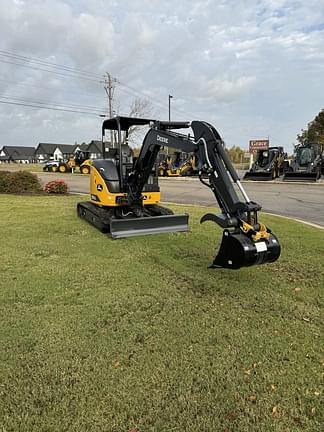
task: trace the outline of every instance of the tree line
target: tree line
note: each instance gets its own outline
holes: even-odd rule
[[[300,144],[304,144],[308,142],[311,143],[318,143],[324,147],[324,109],[322,109],[315,117],[311,122],[309,122],[306,129],[302,129],[300,134],[297,135],[297,140]]]

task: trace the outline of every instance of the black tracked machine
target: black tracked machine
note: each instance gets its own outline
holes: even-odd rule
[[[102,160],[95,160],[91,168],[90,183],[91,201],[78,203],[78,215],[105,233],[109,233],[114,238],[171,232],[188,231],[188,214],[175,215],[171,210],[159,205],[160,199],[156,162],[161,147],[169,147],[196,155],[200,163],[199,179],[206,187],[210,188],[221,210],[220,214],[208,213],[201,218],[201,222],[212,221],[219,225],[223,230],[222,242],[218,253],[210,267],[236,269],[243,267],[275,262],[280,254],[280,243],[271,230],[258,221],[258,213],[261,209],[260,205],[250,200],[242,186],[240,180],[225,151],[223,142],[217,130],[211,125],[204,121],[182,122],[173,122],[124,117],[117,117],[103,121],[102,128],[103,138],[106,130],[117,132],[117,142],[115,147],[107,152]],[[143,141],[138,158],[134,159],[131,154],[131,150],[124,139],[131,127],[147,125],[149,129]],[[192,129],[192,135],[180,133],[175,130]],[[242,198],[238,196],[233,184],[237,186]]]
[[[265,150],[258,150],[257,152],[256,159],[251,168],[244,176],[243,180],[251,180],[266,181],[275,179],[279,177],[284,171],[284,167],[286,155],[284,152],[283,147],[270,147]]]
[[[322,154],[323,150],[319,144],[315,143],[307,143],[305,144],[296,146],[294,159],[290,163],[284,174],[283,181],[300,182],[315,182],[321,178],[321,174],[324,161]]]

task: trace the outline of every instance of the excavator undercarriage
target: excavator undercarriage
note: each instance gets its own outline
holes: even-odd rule
[[[201,223],[208,221],[214,222],[224,230],[219,252],[210,267],[236,269],[243,267],[268,263],[277,260],[280,254],[280,244],[275,235],[258,220],[258,212],[262,207],[249,199],[225,151],[223,141],[214,127],[203,121],[183,122],[164,122],[148,119],[118,117],[104,121],[102,128],[103,138],[106,130],[118,131],[117,147],[104,155],[104,159],[94,161],[91,168],[90,185],[91,201],[79,203],[77,207],[78,215],[105,233],[110,233],[112,238],[118,238],[160,233],[189,231],[188,214],[174,214],[171,210],[159,205],[160,199],[156,162],[160,147],[170,147],[196,155],[200,163],[199,179],[203,184],[211,189],[221,210],[220,214],[207,214],[201,218]],[[127,144],[123,143],[121,138],[132,126],[149,126],[138,157],[134,160]],[[193,136],[175,131],[175,130],[192,128]],[[237,186],[244,200],[239,198],[232,184]]]

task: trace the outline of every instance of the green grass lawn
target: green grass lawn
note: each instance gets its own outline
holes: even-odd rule
[[[21,171],[38,172],[42,172],[43,170],[44,164],[42,163],[20,164],[22,163],[8,163],[10,164],[4,163],[0,163],[0,170],[7,171],[7,170],[12,171]]]
[[[212,222],[199,226],[199,218],[208,209],[174,206],[174,210],[190,212],[192,232],[187,234],[170,234],[113,241],[76,217],[75,205],[81,198],[76,196],[40,197],[0,195],[1,267],[0,296],[0,431],[46,431],[110,432],[179,431],[284,431],[322,431],[323,421],[321,379],[323,375],[323,342],[324,232],[301,224],[265,215],[263,219],[281,240],[282,256],[277,263],[235,271],[206,269],[216,255],[222,231]]]

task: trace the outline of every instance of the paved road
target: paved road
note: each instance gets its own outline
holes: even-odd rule
[[[313,184],[280,183],[264,182],[242,182],[251,200],[261,203],[264,211],[304,220],[310,222],[324,226],[324,183]],[[174,202],[186,204],[198,204],[212,207],[215,206],[215,198],[209,189],[200,183],[198,179],[188,179],[184,178],[176,179],[165,179],[161,178],[160,183],[163,202]],[[57,178],[64,179],[68,184],[71,192],[88,193],[89,189],[89,176],[75,174],[37,173],[43,183]]]

